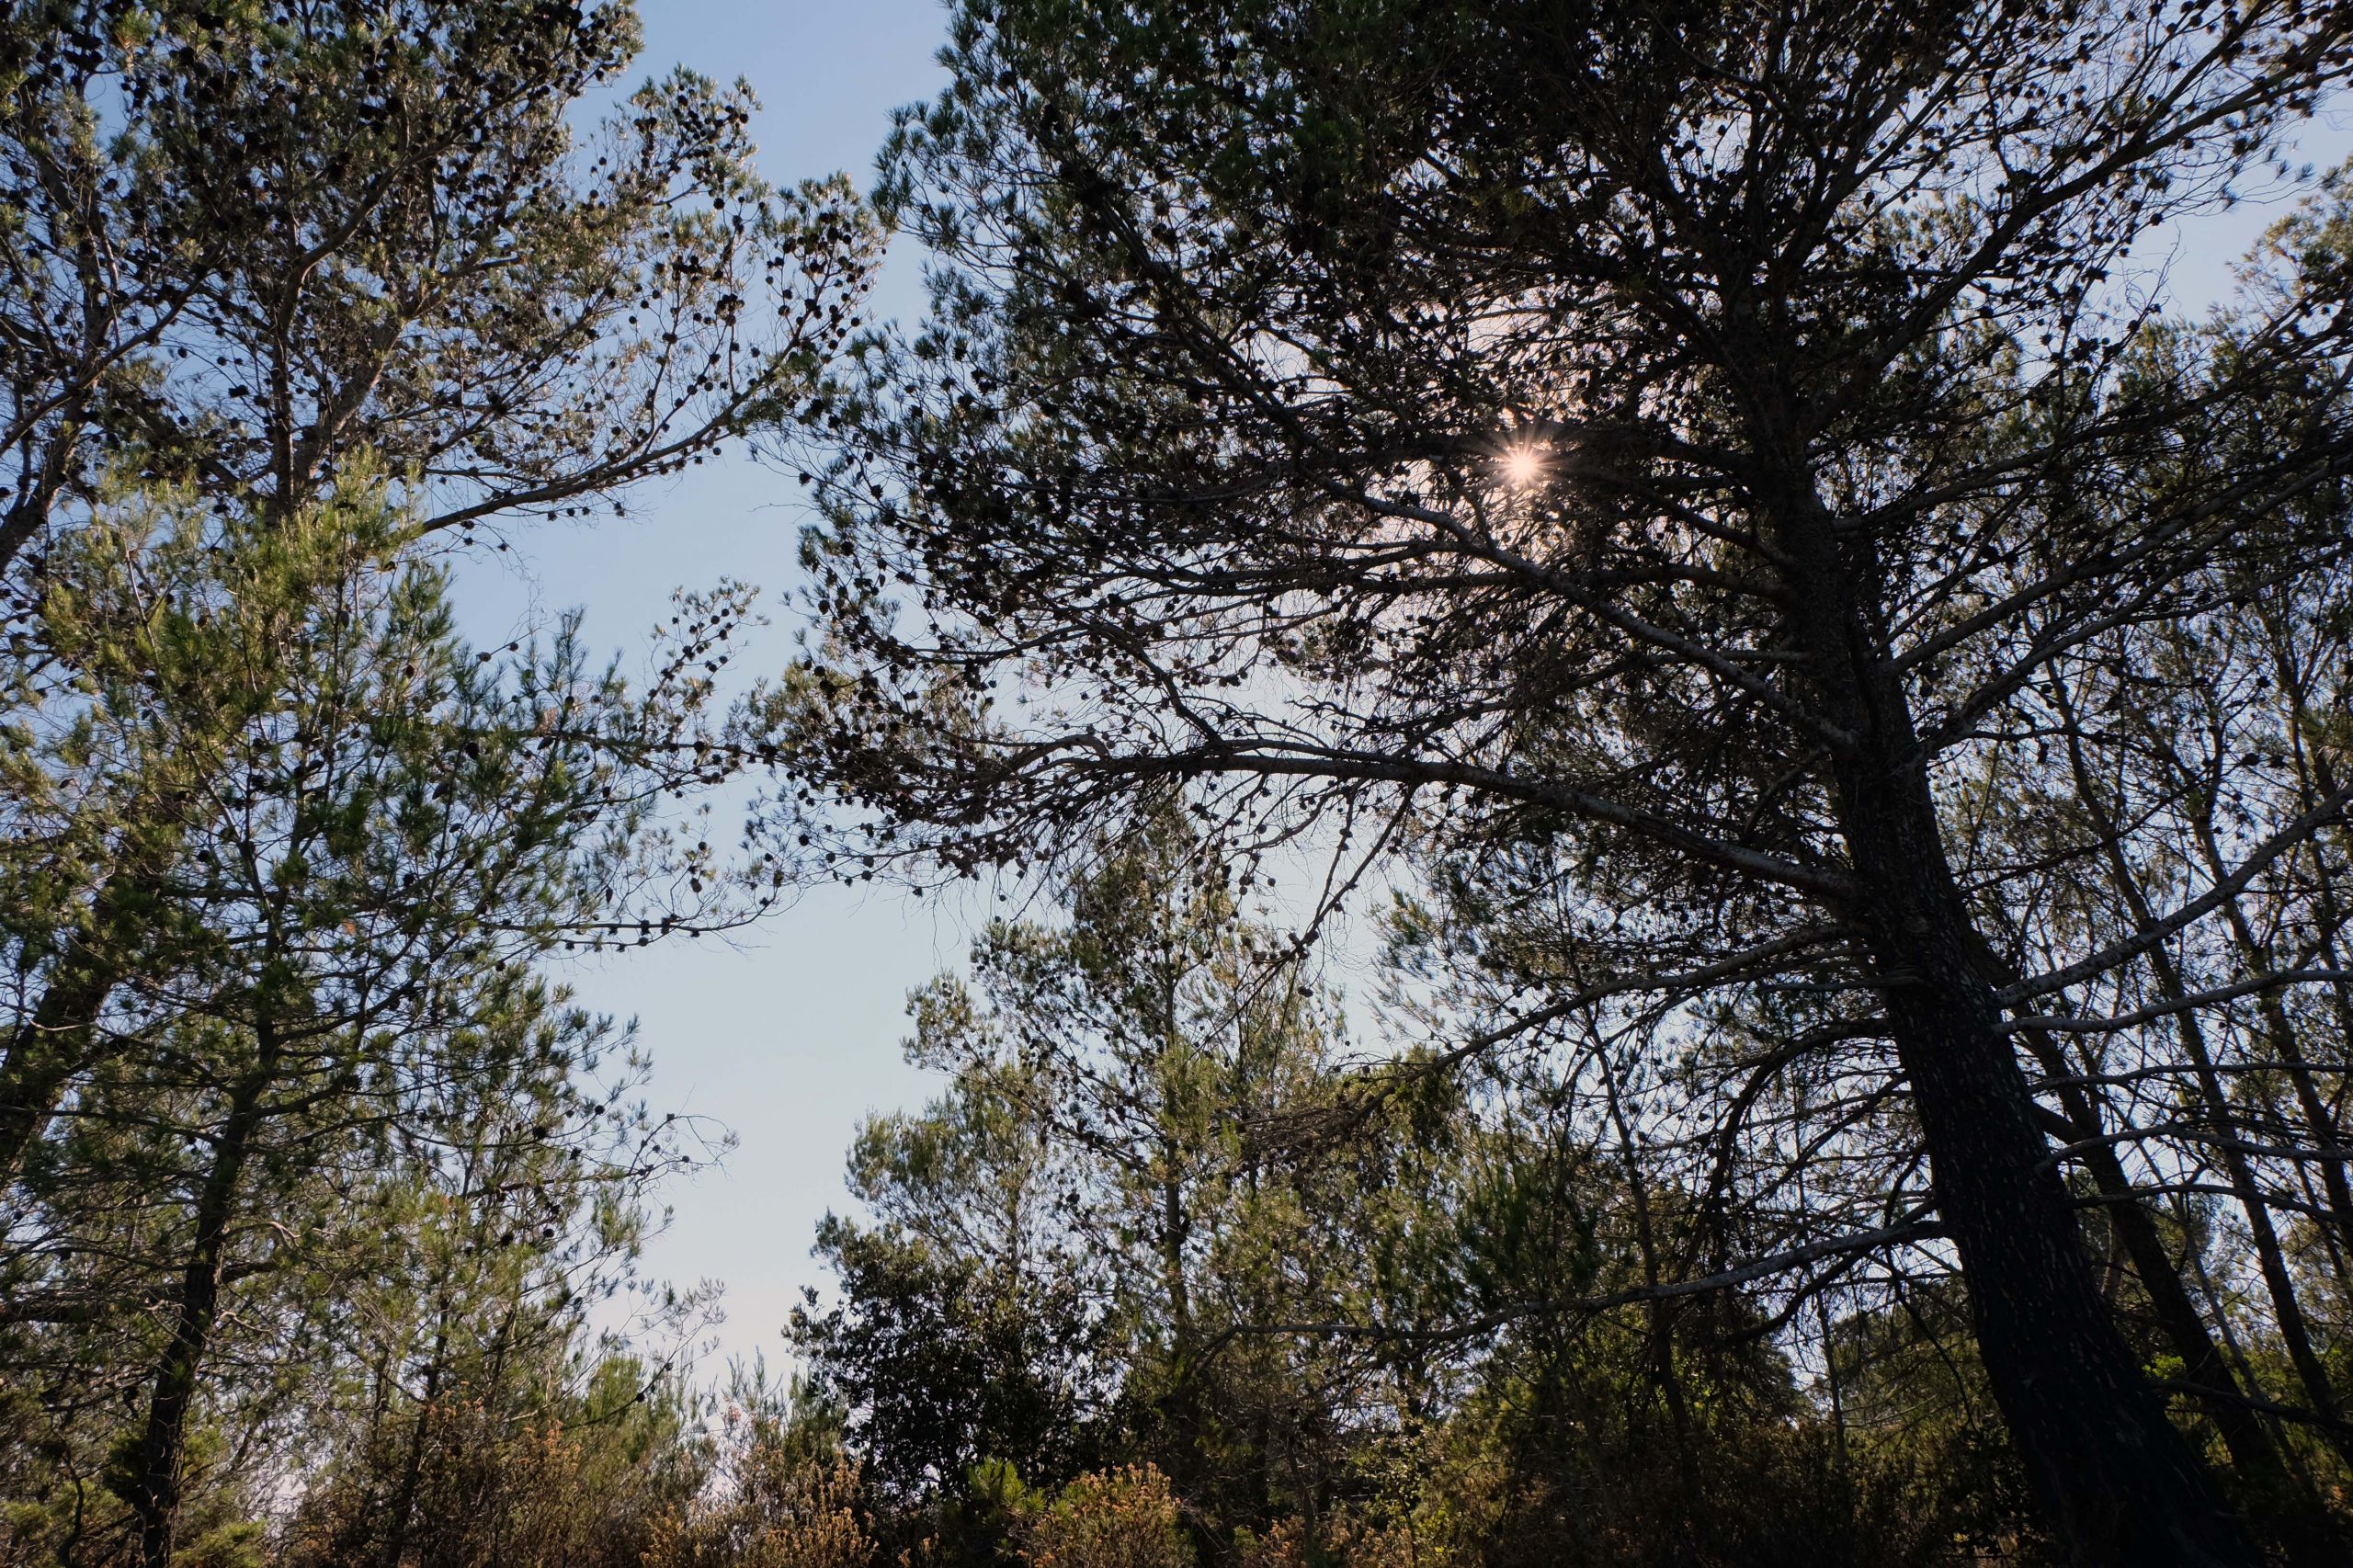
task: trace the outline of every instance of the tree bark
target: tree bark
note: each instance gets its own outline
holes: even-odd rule
[[[1839,541],[1809,482],[1799,481],[1770,520],[1789,561],[1790,632],[1806,655],[1815,697],[1847,740],[1832,751],[1833,808],[1861,891],[1853,909],[1928,1153],[1938,1210],[1960,1257],[1982,1361],[2019,1455],[2058,1535],[2079,1562],[2108,1568],[2254,1568],[2259,1558],[2126,1346],[2104,1301],[1995,994],[1972,958],[1981,942],[1951,870],[1919,742],[1877,607],[1876,564]]]
[[[1969,973],[1959,896],[1937,843],[1897,816],[1902,801],[1865,797],[1847,816],[1863,873],[1880,892],[1870,943],[1898,1053],[1926,1138],[1938,1210],[1960,1255],[1983,1360],[2020,1454],[2062,1536],[2086,1562],[2125,1564],[2252,1564],[2257,1560],[2124,1344],[2106,1307],[1991,992]],[[1884,808],[1887,815],[1866,828],[1859,819]]]
[[[245,1161],[262,1117],[262,1100],[278,1061],[275,1032],[264,1028],[258,1034],[259,1053],[255,1070],[239,1083],[215,1143],[214,1159],[198,1199],[191,1252],[183,1268],[171,1337],[153,1374],[148,1415],[136,1455],[129,1497],[138,1526],[142,1568],[171,1568],[183,1483],[181,1471],[188,1418],[197,1392],[199,1374],[218,1315],[226,1242]]]
[[[96,1018],[113,985],[113,977],[107,968],[84,955],[69,956],[65,971],[51,978],[31,1017],[17,1023],[0,1059],[0,1193],[15,1182],[31,1148],[43,1138],[70,1083],[89,1062]]]
[[[2068,1086],[2059,1096],[2072,1142],[2081,1145],[2083,1163],[2103,1201],[2103,1210],[2150,1302],[2156,1324],[2183,1363],[2185,1381],[2211,1393],[2200,1398],[2234,1465],[2266,1485],[2285,1482],[2286,1474],[2271,1436],[2245,1400],[2245,1391],[2209,1330],[2163,1240],[2107,1134],[2106,1120],[2096,1099],[2078,1086]],[[2042,1058],[2046,1071],[2058,1077],[2072,1069],[2054,1047]],[[2051,1044],[2047,1035],[2029,1043],[2039,1048]]]
[[[2062,1081],[2056,1090],[2068,1139],[2099,1195],[2105,1215],[2147,1297],[2158,1327],[2183,1363],[2186,1381],[2196,1388],[2235,1467],[2267,1487],[2289,1482],[2279,1448],[2249,1403],[2238,1373],[2211,1332],[2166,1246],[2154,1219],[2109,1140],[2101,1096],[2082,1085],[2063,1082],[2078,1070],[2046,1030],[2029,1030],[2022,1037],[2048,1077]],[[2006,983],[2018,976],[1996,968],[1995,979]]]
[[[449,1336],[447,1307],[445,1302],[404,1458],[400,1483],[391,1508],[381,1556],[382,1568],[398,1568],[405,1556],[430,1429],[440,1389]]]
[[[2347,1245],[2353,1245],[2353,1187],[2344,1158],[2319,1152],[2337,1149],[2343,1142],[2336,1120],[2325,1103],[2295,1026],[2286,1012],[2284,987],[2273,983],[2256,994],[2257,1007],[2269,1048],[2291,1088],[2313,1145],[2327,1198],[2329,1223],[2321,1230],[2341,1287],[2347,1283],[2345,1269]],[[2276,971],[2276,957],[2250,924],[2240,900],[2234,896],[2222,905],[2243,962],[2251,977]],[[2210,869],[2225,867],[2225,858],[2209,821],[2200,819],[2196,827],[2201,856]]]

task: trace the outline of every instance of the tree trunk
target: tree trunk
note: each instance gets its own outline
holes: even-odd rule
[[[447,1302],[441,1306],[441,1316],[404,1462],[400,1482],[391,1509],[381,1555],[382,1568],[398,1568],[405,1555],[433,1415],[439,1394],[449,1337]]]
[[[170,1568],[182,1491],[181,1467],[188,1417],[197,1391],[199,1372],[218,1315],[226,1239],[247,1153],[262,1118],[261,1099],[272,1077],[277,1058],[274,1032],[263,1029],[257,1065],[237,1086],[216,1143],[213,1162],[199,1198],[191,1252],[183,1268],[171,1339],[152,1376],[149,1412],[136,1456],[128,1500],[138,1521],[142,1568]]]
[[[2187,1006],[2189,986],[2168,950],[2161,944],[2147,955],[2160,996],[2173,1008],[2176,1033],[2193,1069],[2200,1106],[2214,1136],[2216,1151],[2245,1219],[2281,1337],[2308,1400],[2325,1424],[2323,1429],[2341,1455],[2345,1450],[2335,1394],[2312,1342],[2268,1208],[2247,1155],[2235,1146],[2239,1133],[2229,1095],[2195,1010]],[[2151,926],[2157,917],[2124,850],[2118,826],[2095,788],[2076,734],[2075,716],[2062,687],[2058,696],[2069,726],[2069,755],[2080,801],[2099,832],[2113,888],[2138,926]]]
[[[2097,1100],[2079,1086],[2069,1085],[2059,1096],[2072,1142],[2082,1146],[2082,1161],[2101,1197],[2106,1216],[2149,1301],[2159,1328],[2183,1363],[2186,1381],[2197,1390],[2234,1465],[2266,1486],[2286,1480],[2277,1447],[2245,1400],[2245,1392],[2209,1330],[2111,1142]],[[2063,1076],[2071,1066],[2046,1036],[2031,1041],[2052,1076]]]
[[[1861,871],[1881,893],[1870,942],[1896,1047],[1926,1140],[1939,1213],[1960,1256],[1983,1361],[2018,1450],[2061,1535],[2086,1562],[2106,1564],[2253,1564],[2256,1559],[2122,1341],[2106,1306],[1992,994],[1969,971],[1959,897],[1936,841],[1918,833],[1922,809],[1910,824],[1848,821]],[[1893,816],[1899,802],[1881,800],[1864,807]]]
[[[2177,1031],[2196,1070],[2200,1099],[2218,1142],[2218,1153],[2226,1176],[2245,1216],[2281,1339],[2307,1398],[2325,1423],[2322,1429],[2340,1456],[2350,1458],[2333,1387],[2311,1338],[2296,1288],[2265,1198],[2249,1158],[2234,1145],[2239,1134],[2228,1095],[2194,1014],[2186,1010],[2177,1016]],[[2153,955],[2163,997],[2179,1006],[2185,982],[2162,950]]]
[[[1675,1302],[1656,1296],[1648,1302],[1649,1343],[1653,1380],[1666,1408],[1676,1454],[1680,1506],[1676,1522],[1677,1559],[1688,1561],[1695,1555],[1693,1540],[1702,1504],[1689,1407],[1675,1353]],[[1663,1280],[1657,1239],[1647,1193],[1647,1176],[1638,1162],[1633,1136],[1626,1119],[1614,1071],[1605,1073],[1608,1111],[1619,1139],[1623,1172],[1636,1224],[1636,1240],[1646,1290],[1656,1291]]]
[[[1835,811],[1860,890],[1847,915],[1859,926],[1929,1159],[1938,1212],[1961,1261],[1982,1361],[2019,1455],[2057,1533],[2077,1562],[2104,1568],[2251,1568],[2260,1560],[2123,1342],[2100,1291],[1995,997],[1972,958],[1981,942],[1951,871],[1917,737],[1877,608],[1877,593],[1859,590],[1857,565],[1806,483],[1775,517],[1778,545],[1789,558],[1790,631],[1806,654],[1814,697],[1847,738],[1831,753]]]
[[[50,980],[32,1016],[17,1024],[0,1060],[0,1192],[5,1192],[21,1172],[25,1158],[44,1135],[70,1083],[87,1065],[95,1020],[112,986],[112,975],[95,960],[69,956],[68,966]]]
[[[2328,1224],[2320,1228],[2341,1287],[2346,1285],[2346,1246],[2353,1244],[2353,1190],[2345,1159],[2327,1152],[2343,1143],[2336,1120],[2325,1103],[2296,1028],[2286,1011],[2283,987],[2273,983],[2257,992],[2258,1015],[2264,1022],[2267,1042],[2291,1088],[2307,1130],[2327,1196]],[[2251,977],[2273,972],[2279,966],[2267,942],[2257,936],[2236,896],[2222,903],[2242,961]],[[2209,821],[2200,819],[2196,825],[2201,857],[2215,876],[2227,875],[2225,858]]]

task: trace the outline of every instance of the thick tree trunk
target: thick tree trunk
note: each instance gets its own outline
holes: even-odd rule
[[[2259,1558],[2131,1354],[2103,1298],[1995,994],[1972,958],[1982,944],[1950,869],[1919,743],[1876,608],[1875,566],[1850,554],[1804,480],[1791,485],[1773,532],[1794,569],[1788,574],[1790,633],[1806,653],[1813,693],[1827,719],[1848,737],[1833,753],[1834,807],[1860,891],[1847,915],[1859,926],[1928,1154],[1938,1213],[1960,1257],[1983,1364],[2022,1460],[2059,1536],[2078,1562],[2101,1568],[2252,1568]]]
[[[1967,961],[1967,926],[1927,811],[1925,786],[1912,809],[1885,796],[1854,801],[1846,814],[1859,869],[1877,893],[1867,917],[1889,1021],[1927,1147],[1939,1214],[1959,1253],[1983,1361],[2024,1463],[2063,1538],[2087,1564],[2251,1564],[2258,1560],[2116,1331],[1992,994]]]

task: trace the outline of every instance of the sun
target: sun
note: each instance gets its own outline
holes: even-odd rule
[[[1508,483],[1517,488],[1526,488],[1536,483],[1541,476],[1544,466],[1542,455],[1532,446],[1522,445],[1511,448],[1503,455],[1500,464],[1503,475]]]

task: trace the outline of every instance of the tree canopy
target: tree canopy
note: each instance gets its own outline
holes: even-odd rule
[[[0,1558],[66,1568],[1051,1565],[1060,1568],[2336,1563],[2353,1539],[2353,760],[2352,176],[2293,164],[2353,74],[2353,16],[2298,0],[1480,0],[957,1],[938,98],[900,113],[875,187],[773,185],[756,165],[750,91],[679,70],[626,89],[639,31],[629,6],[517,0],[22,0],[0,32]],[[716,1301],[645,1274],[669,1181],[722,1152],[722,1130],[659,1109],[632,1030],[577,1005],[563,960],[742,927],[822,879],[996,893],[961,963],[911,995],[908,1055],[935,1093],[858,1128],[784,1373],[695,1363]],[[645,669],[602,660],[581,613],[476,647],[450,607],[475,551],[585,549],[658,481],[751,444],[809,490],[795,656],[743,675],[760,591],[718,575],[686,586]],[[2183,299],[2164,269],[2178,225],[2284,197],[2223,299]],[[866,290],[890,231],[928,253],[925,319],[870,324]]]
[[[1560,895],[1552,952],[1467,1051],[1553,1025],[1644,1040],[1664,1069],[1726,1024],[1791,1042],[1756,1082],[1833,1051],[1886,1085],[1823,1132],[1891,1161],[1872,1224],[1772,1238],[1790,1264],[1938,1239],[1958,1261],[1991,1391],[2059,1534],[2089,1561],[2249,1562],[2252,1550],[2112,1322],[2019,1047],[2052,1008],[2094,1012],[2175,939],[2220,929],[2248,887],[2341,824],[2347,795],[2280,776],[2200,878],[2097,932],[2039,918],[2052,878],[2091,874],[2102,849],[2078,831],[2034,859],[1974,853],[1984,790],[2034,820],[2027,780],[2047,778],[2062,687],[2162,670],[2176,630],[2333,597],[2344,550],[2344,225],[2333,187],[2257,258],[2237,302],[2192,319],[2136,287],[2136,244],[2266,175],[2284,134],[2353,64],[2344,17],[2299,6],[2021,4],[1092,8],[982,3],[959,11],[953,89],[901,123],[882,195],[938,254],[933,321],[846,388],[850,433],[810,556],[831,642],[792,688],[816,785],[858,807],[836,852],[948,866],[1029,865],[1176,780],[1245,846],[1314,833],[1370,860],[1396,846],[1480,869],[1539,862]],[[1755,1093],[1690,1104],[1736,1142]],[[2249,989],[2294,983],[2259,959]]]
[[[628,94],[603,125],[585,125],[579,100],[628,65],[638,27],[626,6],[406,3],[196,5],[34,0],[0,16],[0,365],[8,471],[0,497],[0,605],[8,640],[0,722],[0,1554],[16,1562],[250,1562],[275,1511],[289,1560],[407,1562],[547,1533],[598,1486],[616,1550],[649,1549],[659,1507],[688,1498],[711,1469],[677,1365],[710,1305],[635,1272],[662,1176],[707,1161],[722,1134],[643,1103],[644,1062],[624,1029],[577,1006],[549,957],[740,924],[774,901],[780,880],[672,809],[732,771],[714,674],[754,596],[724,580],[685,595],[645,680],[594,658],[575,616],[483,650],[460,638],[449,602],[449,552],[537,521],[604,511],[794,404],[852,323],[874,258],[876,231],[842,185],[777,190],[752,167],[749,92],[680,71]],[[600,1455],[557,1437],[579,1421],[640,1428]],[[479,1540],[433,1522],[451,1506],[483,1509]],[[526,1474],[551,1492],[529,1506],[497,1499]]]

